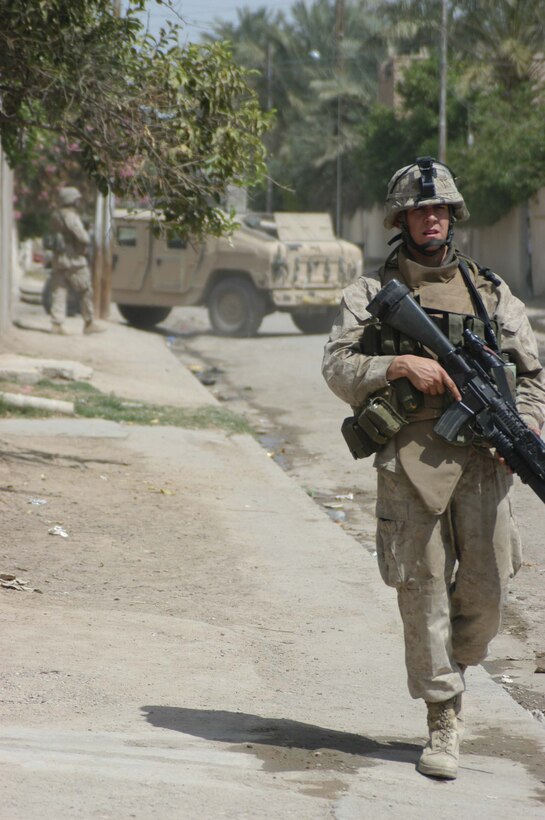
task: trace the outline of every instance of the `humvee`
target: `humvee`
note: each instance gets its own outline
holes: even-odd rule
[[[305,333],[320,333],[329,331],[340,301],[342,289],[363,272],[362,253],[357,245],[335,238],[329,214],[284,213],[238,215],[235,232],[229,237],[211,237],[200,243],[186,241],[175,235],[153,235],[150,211],[132,211],[117,209],[114,214],[112,245],[112,299],[128,323],[141,328],[149,328],[165,320],[174,305],[206,305],[213,331],[224,336],[255,336],[265,315],[277,311],[289,312],[296,326]]]

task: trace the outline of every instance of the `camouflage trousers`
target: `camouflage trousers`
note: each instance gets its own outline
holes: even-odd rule
[[[468,462],[445,512],[438,516],[429,513],[403,471],[393,472],[383,468],[378,470],[377,520],[377,555],[381,574],[386,584],[396,588],[404,632],[406,666],[411,697],[433,702],[445,700],[465,690],[459,665],[477,665],[486,657],[488,645],[499,629],[502,609],[509,580],[519,569],[521,561],[520,539],[512,511],[510,494],[512,478],[501,464],[487,452],[472,449]]]
[[[51,307],[51,317],[54,324],[62,324],[66,316],[67,289],[70,287],[80,295],[80,311],[86,324],[93,320],[93,301],[91,275],[88,266],[75,269],[53,270],[51,277],[52,300]]]

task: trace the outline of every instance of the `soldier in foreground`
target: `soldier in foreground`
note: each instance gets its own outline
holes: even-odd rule
[[[451,377],[426,349],[369,316],[367,305],[392,278],[403,282],[454,345],[459,343],[466,328],[498,347],[511,373],[517,409],[525,423],[538,434],[545,419],[545,375],[538,358],[537,345],[522,304],[499,277],[458,252],[453,243],[454,224],[470,216],[449,168],[426,156],[396,172],[389,183],[385,211],[385,228],[398,228],[400,241],[375,277],[362,277],[345,290],[341,309],[324,352],[323,374],[332,391],[351,406],[366,430],[377,469],[377,553],[380,572],[387,585],[396,588],[404,632],[409,694],[426,701],[429,738],[417,765],[423,775],[446,779],[457,778],[465,669],[485,659],[489,642],[497,634],[508,582],[521,566],[521,547],[511,503],[512,475],[492,449],[467,426],[454,445],[437,436],[434,426],[452,400],[460,401],[460,392]],[[381,415],[381,435],[373,439],[373,419],[366,416],[374,401]]]
[[[65,334],[63,324],[66,314],[67,289],[70,287],[80,295],[80,310],[84,320],[83,333],[88,334],[105,331],[104,326],[94,321],[93,314],[93,298],[91,276],[86,256],[86,252],[91,240],[82,222],[77,209],[81,199],[81,193],[74,187],[64,187],[59,192],[60,208],[53,213],[52,220],[53,245],[52,286],[52,298],[51,313],[53,333]]]

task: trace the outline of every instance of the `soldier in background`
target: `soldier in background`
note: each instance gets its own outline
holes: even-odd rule
[[[80,295],[80,311],[84,320],[83,333],[88,334],[105,331],[106,327],[96,322],[93,315],[93,297],[91,275],[86,254],[91,240],[84,226],[77,210],[81,199],[81,193],[75,187],[65,187],[59,190],[60,208],[53,213],[51,223],[53,238],[53,257],[51,282],[52,290],[51,316],[53,333],[65,334],[63,325],[66,315],[67,288],[71,288]]]
[[[376,452],[377,484],[377,558],[384,583],[396,589],[403,626],[409,692],[413,698],[422,698],[427,704],[429,738],[417,765],[423,775],[446,779],[456,778],[462,725],[461,702],[467,666],[479,664],[486,656],[489,642],[497,635],[509,580],[521,565],[520,542],[511,504],[512,475],[483,439],[478,440],[469,428],[456,444],[447,443],[433,431],[448,402],[462,398],[452,379],[428,352],[370,317],[366,307],[383,286],[394,278],[405,284],[454,344],[460,343],[465,326],[498,347],[511,368],[517,409],[526,424],[539,435],[545,416],[545,380],[534,337],[522,304],[499,277],[458,252],[453,243],[454,224],[470,216],[449,168],[428,156],[399,170],[390,180],[385,209],[384,227],[399,230],[398,243],[376,276],[361,277],[344,291],[343,303],[324,354],[323,374],[331,389],[359,414],[371,409],[368,399],[379,396],[388,408],[390,438],[367,448]],[[412,393],[410,404],[401,402],[401,386]]]

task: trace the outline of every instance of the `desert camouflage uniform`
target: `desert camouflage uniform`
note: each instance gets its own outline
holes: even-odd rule
[[[66,308],[67,288],[72,287],[80,296],[80,310],[86,326],[93,322],[93,300],[91,275],[85,253],[91,241],[89,234],[85,229],[79,215],[74,206],[66,206],[59,209],[53,216],[53,230],[62,237],[61,249],[54,252],[51,282],[52,288],[52,294],[51,317],[54,325],[62,325],[66,315]],[[76,189],[64,189],[70,191]]]
[[[377,515],[377,553],[381,575],[387,584],[396,588],[404,629],[409,690],[412,696],[431,702],[443,702],[465,690],[460,667],[479,663],[486,656],[488,643],[497,633],[508,581],[517,571],[521,562],[520,541],[511,503],[512,477],[486,446],[473,444],[462,446],[448,444],[433,433],[433,426],[443,410],[443,397],[425,396],[424,406],[374,458],[378,470]],[[388,387],[386,374],[394,356],[362,354],[359,344],[364,323],[372,321],[365,307],[387,281],[394,277],[408,285],[423,306],[472,315],[476,313],[453,251],[440,268],[423,267],[408,257],[402,247],[376,277],[362,277],[345,290],[342,307],[325,350],[323,374],[332,391],[356,410],[375,392]],[[536,342],[522,304],[502,281],[498,286],[478,273],[478,267],[470,263],[470,271],[490,317],[501,324],[501,349],[517,367],[517,408],[528,425],[540,429],[545,417],[545,377],[539,361]]]

